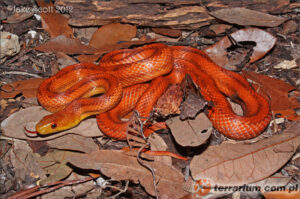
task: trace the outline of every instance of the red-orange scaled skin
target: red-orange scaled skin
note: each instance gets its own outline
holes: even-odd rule
[[[142,118],[148,118],[157,100],[166,90],[170,84],[179,84],[187,73],[199,87],[201,94],[205,100],[209,101],[211,106],[208,112],[208,116],[215,128],[227,137],[240,140],[253,138],[261,133],[267,126],[271,118],[268,102],[260,95],[254,91],[246,80],[239,74],[222,68],[217,65],[202,51],[189,47],[176,46],[170,47],[163,44],[153,44],[130,50],[120,50],[109,53],[103,57],[99,65],[89,64],[78,64],[67,67],[52,77],[44,81],[39,89],[38,98],[42,106],[55,113],[42,119],[37,126],[37,131],[42,134],[48,134],[71,128],[76,125],[83,119],[91,115],[96,115],[99,127],[103,133],[115,139],[125,139],[127,123],[120,119],[132,110],[137,110]],[[243,116],[235,115],[226,97],[240,98],[244,112]],[[99,93],[105,93],[101,96],[91,98],[89,97]]]

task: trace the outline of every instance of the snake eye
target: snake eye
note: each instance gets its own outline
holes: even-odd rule
[[[58,126],[54,123],[52,125],[51,123],[51,128],[54,129]]]

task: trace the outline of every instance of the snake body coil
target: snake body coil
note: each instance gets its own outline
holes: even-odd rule
[[[126,139],[126,133],[127,123],[120,119],[133,110],[137,110],[141,117],[148,117],[158,99],[166,90],[170,84],[177,84],[181,82],[186,74],[190,75],[194,82],[199,86],[201,94],[205,100],[209,101],[211,105],[208,111],[208,116],[215,128],[220,132],[233,139],[250,139],[260,134],[268,124],[271,118],[268,102],[251,88],[249,84],[241,75],[224,69],[215,64],[206,54],[199,50],[189,47],[176,46],[170,47],[163,44],[154,44],[131,50],[119,50],[106,54],[101,60],[100,65],[88,64],[77,64],[66,67],[55,75],[44,81],[41,85],[38,92],[38,100],[43,107],[54,113],[45,117],[37,124],[36,129],[40,134],[48,134],[71,128],[79,124],[81,120],[92,115],[97,115],[98,125],[102,132],[115,139]],[[244,114],[243,116],[235,115],[226,97],[240,99]],[[104,93],[99,96],[91,97],[100,93]]]

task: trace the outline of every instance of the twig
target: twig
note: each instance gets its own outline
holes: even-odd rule
[[[116,187],[112,186],[108,186],[110,185],[106,186],[107,187],[119,190],[119,193],[116,194],[110,197],[111,198],[115,198],[119,195],[126,192],[128,188],[129,184],[129,179],[127,182],[126,180],[126,184],[124,188],[125,189],[120,189]]]
[[[149,147],[149,145],[151,144],[147,143],[145,145],[138,150],[138,154],[137,159],[139,163],[140,164],[144,167],[151,171],[153,178],[153,183],[155,194],[156,199],[158,199],[158,194],[157,190],[156,181],[155,173],[152,167],[148,166],[148,165],[143,163],[141,159],[141,154],[144,149]]]
[[[78,180],[59,181],[42,186],[36,186],[32,188],[19,192],[8,198],[9,199],[18,199],[20,198],[25,199],[37,196],[43,194],[48,193],[52,191],[56,190],[64,186],[67,186],[82,183],[89,181],[93,179],[92,177],[86,177],[86,178],[79,180]],[[43,189],[38,191],[35,190],[37,190],[45,187],[50,187],[50,188]],[[53,186],[54,187],[51,187],[49,186]],[[55,184],[57,186],[54,186]],[[37,192],[32,192],[35,191]]]
[[[25,72],[15,71],[10,71],[6,72],[1,72],[0,76],[1,75],[6,75],[10,74],[19,75],[26,75],[38,78],[41,78],[41,76],[34,74]]]

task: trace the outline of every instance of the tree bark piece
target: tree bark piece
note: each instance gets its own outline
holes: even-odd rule
[[[289,0],[262,0],[258,2],[253,0],[238,1],[228,0],[217,0],[213,1],[207,0],[175,0],[171,1],[167,0],[130,0],[126,1],[118,0],[105,1],[91,0],[57,0],[55,3],[56,6],[68,6],[71,17],[69,20],[69,24],[73,26],[98,26],[106,24],[119,22],[124,23],[129,23],[140,26],[161,27],[167,27],[175,29],[196,29],[209,24],[215,19],[208,13],[210,12],[224,8],[241,7],[268,13],[278,13],[286,9],[289,4]]]

